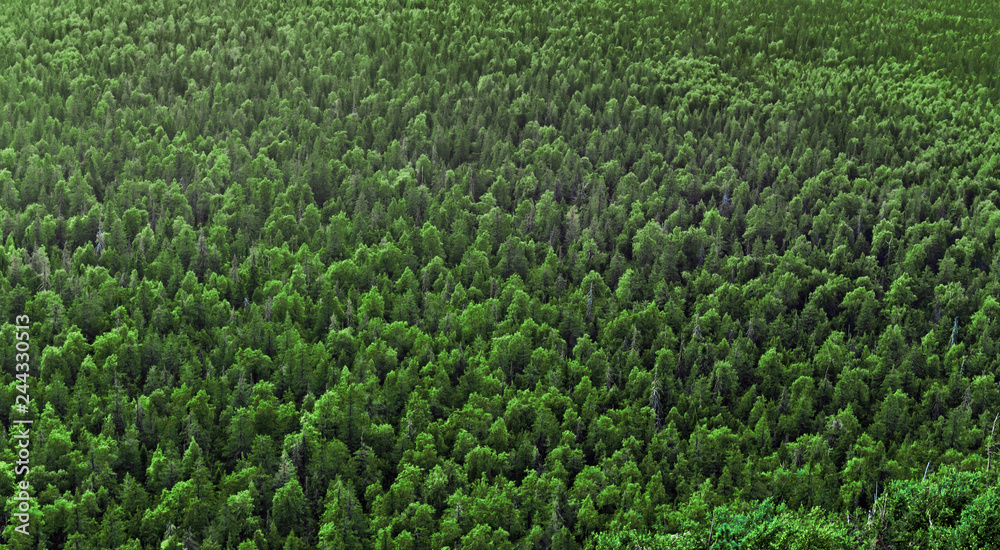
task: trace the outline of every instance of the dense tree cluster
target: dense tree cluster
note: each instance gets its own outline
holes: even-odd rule
[[[107,3],[45,0],[0,6],[0,341],[12,350],[15,314],[32,318],[33,520],[29,538],[3,531],[9,548],[441,549],[728,548],[981,547],[997,544],[996,414],[1000,252],[1000,12],[954,0],[587,2],[398,1],[372,2],[129,0]],[[12,502],[16,450],[9,419],[17,391],[13,355],[5,352],[0,373],[0,495]]]

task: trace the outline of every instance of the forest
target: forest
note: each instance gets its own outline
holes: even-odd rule
[[[679,0],[675,1],[297,0],[111,0],[13,0],[0,3],[0,483],[3,549],[321,550],[903,549],[1000,548],[999,378],[1000,237],[1000,4],[949,0]]]

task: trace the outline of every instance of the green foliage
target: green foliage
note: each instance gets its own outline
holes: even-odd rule
[[[3,534],[17,548],[715,548],[995,548],[997,375],[1000,166],[997,9],[952,0],[802,3],[790,0],[550,3],[420,0],[332,3],[125,1],[106,6],[46,0],[0,6],[0,300],[2,349],[14,351],[15,315],[30,316],[32,448],[32,530],[28,538]],[[12,513],[17,445],[4,430],[0,491]],[[24,384],[7,352],[0,373],[0,402],[14,403]]]

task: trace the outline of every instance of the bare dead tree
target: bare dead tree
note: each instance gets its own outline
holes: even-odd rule
[[[991,468],[991,459],[993,450],[995,446],[993,442],[997,420],[1000,419],[1000,412],[995,417],[988,443],[986,448],[988,457],[987,468],[987,473],[989,473]]]

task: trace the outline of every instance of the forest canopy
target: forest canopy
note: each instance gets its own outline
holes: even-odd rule
[[[874,548],[997,548],[1000,542],[997,452],[1000,234],[1000,7],[953,0],[571,2],[399,1],[17,1],[0,6],[0,382],[0,491],[6,548],[352,549]],[[19,314],[30,317],[31,382],[18,377],[14,352]],[[33,418],[30,474],[15,475],[19,449],[12,420]],[[22,478],[32,486],[30,534],[15,533],[13,497]],[[31,388],[27,414],[13,411],[21,387]]]

